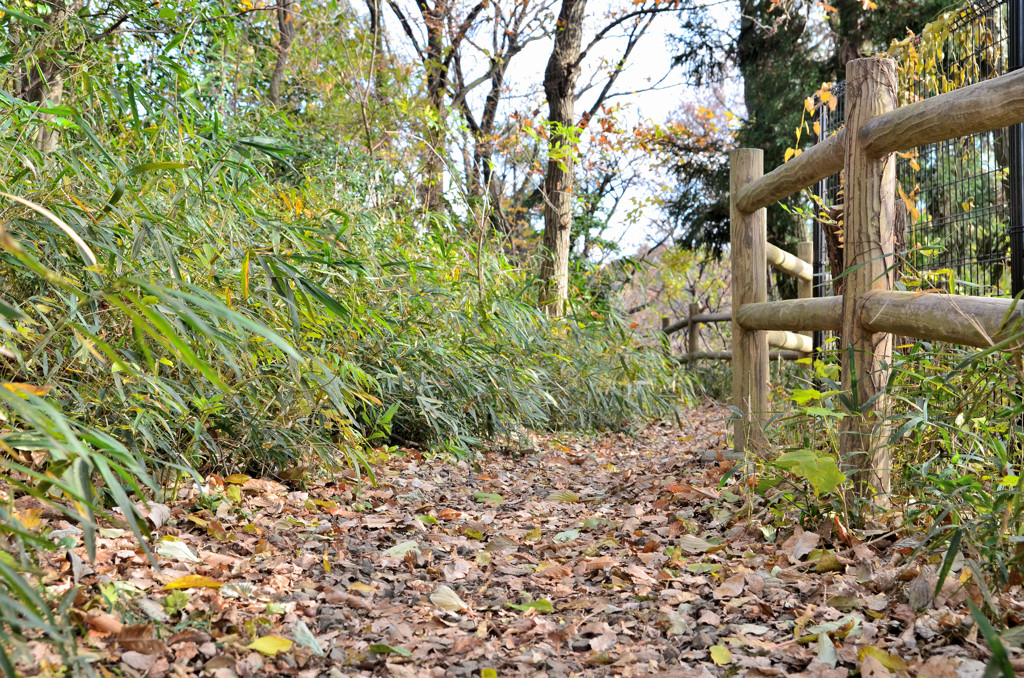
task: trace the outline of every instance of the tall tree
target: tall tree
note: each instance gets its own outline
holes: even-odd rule
[[[545,69],[544,88],[549,108],[550,150],[544,182],[544,229],[542,261],[540,271],[542,286],[538,302],[553,316],[561,316],[568,296],[568,263],[572,216],[573,163],[578,136],[575,120],[576,84],[579,75],[583,28],[586,0],[563,0],[556,27],[553,51]]]
[[[475,26],[479,15],[489,5],[488,0],[480,0],[460,17],[455,3],[448,0],[415,0],[426,37],[422,47],[410,15],[405,12],[396,0],[386,0],[414,48],[424,68],[427,100],[433,119],[429,121],[424,132],[423,176],[418,189],[418,196],[425,211],[434,211],[440,207],[443,189],[443,160],[446,142],[445,128],[447,116],[446,99],[451,83],[452,66],[466,37]]]
[[[277,6],[278,41],[274,68],[271,75],[269,89],[269,98],[274,105],[280,107],[281,105],[280,87],[287,63],[288,55],[295,37],[299,4],[294,0],[279,0]]]
[[[633,51],[658,16],[663,13],[693,10],[677,0],[639,0],[624,10],[612,11],[606,15],[606,22],[586,45],[582,47],[585,0],[562,0],[552,53],[545,71],[544,87],[549,109],[549,154],[544,181],[544,219],[543,250],[539,274],[541,285],[538,302],[552,316],[563,315],[568,296],[569,251],[572,229],[573,201],[573,168],[579,135],[609,98]],[[615,29],[625,26],[625,33],[618,58],[613,60],[610,71],[587,87],[601,85],[590,107],[576,121],[574,108],[579,94],[575,88],[582,64],[598,44],[610,37]]]

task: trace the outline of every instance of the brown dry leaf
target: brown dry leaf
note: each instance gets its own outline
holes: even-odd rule
[[[959,674],[949,658],[941,656],[934,656],[917,669],[919,678],[958,678]]]
[[[146,672],[151,671],[159,656],[154,654],[150,655],[144,654],[134,651],[128,651],[121,654],[121,661],[131,668],[140,671]]]
[[[861,664],[861,674],[862,678],[890,678],[892,674],[885,668],[879,660],[872,656],[865,656]]]
[[[716,600],[724,598],[734,598],[740,596],[744,590],[745,574],[736,574],[726,580],[715,590],[713,595]]]
[[[166,647],[163,641],[157,638],[153,625],[148,623],[129,626],[124,626],[116,636],[117,643],[125,649],[147,655],[157,654],[165,651]]]
[[[552,565],[536,571],[534,576],[537,577],[549,579],[561,579],[572,575],[572,569],[566,565]]]
[[[90,627],[101,633],[108,634],[115,634],[121,631],[123,627],[122,623],[118,618],[113,615],[96,610],[90,610],[88,614],[87,621]]]
[[[796,525],[793,535],[782,544],[782,551],[792,558],[794,561],[798,561],[815,549],[822,538],[817,533],[804,531],[802,527]]]
[[[165,524],[171,515],[171,510],[167,505],[155,503],[150,503],[147,507],[141,504],[135,504],[140,512],[150,523],[153,529],[158,529]]]

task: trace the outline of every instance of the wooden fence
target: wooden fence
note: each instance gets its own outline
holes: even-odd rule
[[[742,414],[734,429],[735,454],[764,449],[768,409],[769,332],[839,331],[843,388],[850,392],[853,412],[841,421],[840,455],[858,494],[884,505],[888,503],[891,467],[886,423],[889,404],[885,393],[891,362],[894,335],[980,347],[1018,346],[1021,309],[1016,300],[893,290],[894,250],[893,224],[896,201],[895,153],[922,145],[998,129],[1024,122],[1024,69],[897,109],[896,63],[891,59],[868,58],[848,62],[846,128],[765,175],[761,149],[738,149],[730,153],[731,255],[733,270],[733,348],[734,404]],[[766,263],[771,247],[766,242],[766,206],[841,171],[844,176],[844,292],[843,296],[766,302]]]
[[[699,304],[691,302],[688,309],[688,316],[674,323],[669,323],[667,318],[662,318],[662,333],[669,335],[687,329],[687,351],[675,359],[680,362],[690,362],[707,359],[732,361],[733,351],[700,351],[699,342],[701,325],[705,324],[734,321],[732,311],[701,313]],[[798,299],[810,298],[813,294],[812,245],[811,241],[798,242],[798,257],[771,244],[765,244],[766,263],[777,270],[798,279]],[[810,356],[812,349],[812,339],[809,333],[803,335],[782,331],[770,331],[766,334],[768,345],[779,350],[770,352],[769,357],[773,359],[794,360]]]

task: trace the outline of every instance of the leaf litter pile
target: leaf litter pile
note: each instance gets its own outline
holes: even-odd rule
[[[845,677],[920,676],[947,678],[981,677],[992,654],[966,606],[969,598],[981,604],[983,595],[958,561],[936,596],[939,566],[895,534],[859,540],[834,518],[806,529],[775,519],[770,505],[727,474],[729,463],[699,463],[701,450],[725,449],[724,410],[708,408],[691,412],[687,427],[651,426],[637,439],[614,435],[591,439],[542,438],[526,451],[487,453],[475,464],[445,462],[407,449],[376,466],[377,486],[359,485],[353,477],[311,483],[303,489],[245,476],[209,477],[203,487],[180,488],[176,501],[146,506],[155,565],[128,532],[112,527],[102,530],[95,562],[85,562],[80,530],[24,498],[16,502],[23,523],[72,548],[48,553],[40,579],[57,595],[79,586],[71,614],[79,629],[79,645],[100,675],[242,677],[267,675],[326,676],[528,676],[604,675]],[[56,675],[60,663],[47,644],[33,641],[15,651],[24,675]],[[1024,616],[1020,587],[988,600],[1012,619]],[[1024,672],[1018,641],[1006,643],[1005,665]]]

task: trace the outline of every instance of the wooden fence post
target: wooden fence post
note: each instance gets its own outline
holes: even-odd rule
[[[696,302],[690,302],[688,310],[688,335],[687,352],[695,355],[699,350],[700,323],[694,321],[693,318],[700,313],[700,305]]]
[[[730,255],[732,270],[732,305],[734,322],[732,335],[733,377],[733,404],[743,414],[734,426],[734,453],[741,458],[746,451],[764,451],[764,427],[768,418],[768,400],[769,356],[767,338],[765,331],[745,330],[735,319],[742,304],[767,302],[766,223],[766,210],[762,208],[750,213],[741,212],[735,204],[740,189],[763,175],[763,151],[759,149],[737,149],[730,152]]]
[[[847,62],[847,81],[845,175],[844,267],[846,271],[843,300],[843,325],[841,341],[842,380],[844,389],[850,390],[858,410],[842,421],[840,432],[840,452],[842,460],[853,480],[856,494],[883,507],[889,503],[891,464],[885,425],[888,406],[885,390],[892,353],[892,335],[868,331],[861,323],[862,296],[869,291],[891,290],[893,285],[894,243],[893,231],[896,162],[894,153],[872,158],[862,147],[861,135],[864,124],[878,115],[894,110],[897,105],[896,63],[891,59],[867,58]]]
[[[799,258],[804,261],[813,266],[813,243],[810,241],[800,241],[797,245],[797,253]],[[798,298],[803,299],[808,299],[813,297],[813,281],[805,280],[801,278],[797,282]],[[813,332],[804,332],[805,335],[811,337],[813,342]],[[809,353],[804,356],[814,358],[813,353]],[[807,365],[807,369],[813,369],[813,365]]]

